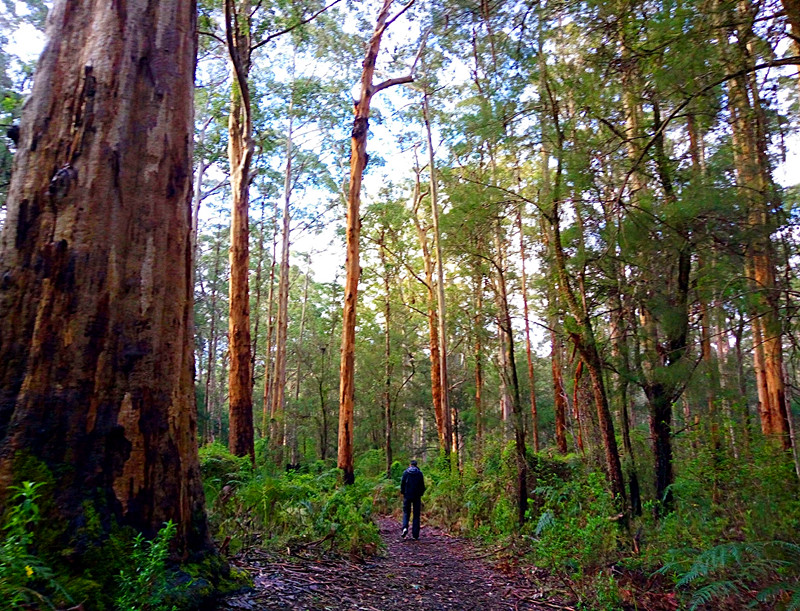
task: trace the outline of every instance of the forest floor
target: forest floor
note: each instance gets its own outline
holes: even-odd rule
[[[423,526],[419,540],[401,539],[399,520],[393,517],[382,517],[377,520],[386,553],[359,562],[322,560],[289,555],[283,557],[252,551],[233,562],[251,575],[255,586],[253,590],[230,597],[217,606],[218,611],[407,611],[411,609],[422,611],[480,610],[573,611],[573,607],[554,599],[518,568],[507,562],[492,561],[494,555],[478,549],[466,540],[455,537],[434,526]]]

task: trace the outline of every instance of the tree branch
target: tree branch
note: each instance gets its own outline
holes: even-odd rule
[[[371,95],[373,96],[377,93],[382,90],[396,85],[410,83],[414,81],[413,75],[407,75],[405,76],[386,80],[374,87]]]
[[[671,121],[696,98],[704,94],[725,82],[752,72],[773,67],[800,65],[800,56],[793,56],[776,60],[741,69],[731,74],[726,75],[713,81],[688,97],[674,108],[658,128],[645,145],[631,168],[626,175],[613,204],[616,206],[620,204],[624,191],[631,177],[643,160],[647,152],[656,142]]]
[[[342,0],[333,0],[332,2],[308,17],[280,31],[271,34],[261,41],[251,46],[251,52],[279,37],[292,31],[299,27],[308,23],[327,10],[341,1]]]
[[[412,0],[404,7],[398,12],[399,13],[386,22],[383,29],[385,30],[387,28],[402,15],[414,4],[416,0]]]
[[[226,45],[226,41],[216,34],[212,32],[197,30],[198,35],[203,35],[207,36],[216,40],[220,43],[224,45]]]

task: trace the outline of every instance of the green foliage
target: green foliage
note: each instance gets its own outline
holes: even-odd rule
[[[37,489],[42,485],[24,481],[20,486],[11,486],[10,508],[7,513],[3,527],[3,539],[0,543],[0,597],[10,609],[25,609],[32,605],[56,609],[50,598],[54,592],[64,595],[63,588],[53,579],[53,572],[32,551],[35,541],[34,529],[41,517],[37,501],[38,496]]]
[[[199,455],[201,471],[206,499],[209,505],[213,505],[221,494],[225,493],[246,482],[252,471],[252,467],[248,457],[238,457],[229,452],[226,446],[218,442],[214,442],[199,449]]]
[[[582,602],[578,606],[579,609],[586,609],[586,611],[616,611],[622,609],[622,601],[617,582],[612,572],[608,570],[600,570],[590,578],[582,594],[591,601],[587,604]]]
[[[565,571],[571,573],[603,566],[616,552],[619,529],[615,522],[609,518],[616,514],[614,502],[607,490],[605,479],[601,473],[589,472],[584,476],[535,488],[533,502],[539,501],[542,507],[532,533],[536,540],[532,551],[537,565],[556,571]]]
[[[264,468],[253,471],[232,461],[218,448],[201,453],[201,468],[204,473],[215,473],[217,494],[209,512],[210,521],[220,539],[230,538],[230,549],[235,552],[255,545],[285,547],[320,548],[356,556],[376,552],[382,542],[372,518],[376,498],[382,508],[388,507],[390,497],[396,493],[396,486],[383,477],[374,480],[361,476],[351,486],[340,486],[338,469],[328,469],[320,472],[275,474]],[[226,482],[220,490],[220,482]]]
[[[699,553],[695,550],[679,550],[671,552],[676,559],[664,565],[658,572],[674,576],[677,588],[694,588],[690,598],[691,610],[713,602],[728,599],[743,601],[751,600],[749,606],[754,607],[761,603],[781,603],[779,608],[788,610],[800,609],[800,545],[784,541],[755,542],[741,542],[725,543]],[[753,600],[751,593],[755,586],[759,590]]]
[[[116,611],[176,611],[177,607],[169,601],[175,598],[175,585],[170,583],[166,563],[169,553],[169,546],[176,533],[176,525],[170,520],[159,531],[155,538],[149,541],[140,533],[135,536],[128,566],[121,571],[118,577],[119,591],[115,601]]]

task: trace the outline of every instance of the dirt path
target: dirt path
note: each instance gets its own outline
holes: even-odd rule
[[[220,605],[217,610],[300,611],[418,611],[515,610],[540,611],[567,610],[571,608],[544,599],[541,592],[519,574],[502,572],[489,565],[485,557],[466,541],[453,537],[434,527],[423,527],[419,541],[401,540],[397,519],[381,518],[378,522],[386,547],[385,557],[369,559],[366,563],[303,561],[294,562],[252,558],[243,567],[252,574],[256,587],[255,591],[233,597]]]

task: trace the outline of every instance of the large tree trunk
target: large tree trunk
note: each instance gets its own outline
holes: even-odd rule
[[[50,528],[60,532],[59,545],[79,557],[95,543],[83,527],[93,515],[106,535],[113,524],[130,526],[151,536],[169,519],[178,524],[177,546],[184,556],[210,550],[197,455],[196,410],[193,386],[193,307],[191,221],[191,157],[195,39],[195,6],[193,1],[165,0],[155,5],[137,0],[120,5],[76,0],[55,2],[48,19],[48,43],[38,65],[32,94],[24,110],[0,253],[0,511],[7,507],[8,487],[27,479],[51,480],[44,493],[51,497],[59,514],[47,516]]]
[[[344,299],[340,373],[338,449],[338,467],[342,470],[344,483],[349,484],[354,483],[353,450],[354,399],[355,336],[358,283],[360,274],[359,254],[360,226],[360,195],[363,172],[367,162],[366,146],[371,98],[375,93],[392,85],[412,81],[411,77],[393,79],[374,86],[373,81],[376,60],[380,47],[381,39],[387,25],[390,10],[393,0],[384,0],[364,59],[359,99],[355,107],[355,117],[351,134],[351,148],[350,181],[348,191],[346,236],[346,275]]]
[[[248,78],[250,63],[249,1],[225,0],[226,32],[234,79],[232,89],[228,133],[228,150],[232,199],[229,298],[229,442],[229,450],[237,456],[249,456],[254,461],[254,436],[252,390],[250,313],[249,290],[249,203],[250,169],[254,148],[252,137],[252,124]],[[239,21],[239,15],[248,16],[245,23]]]

